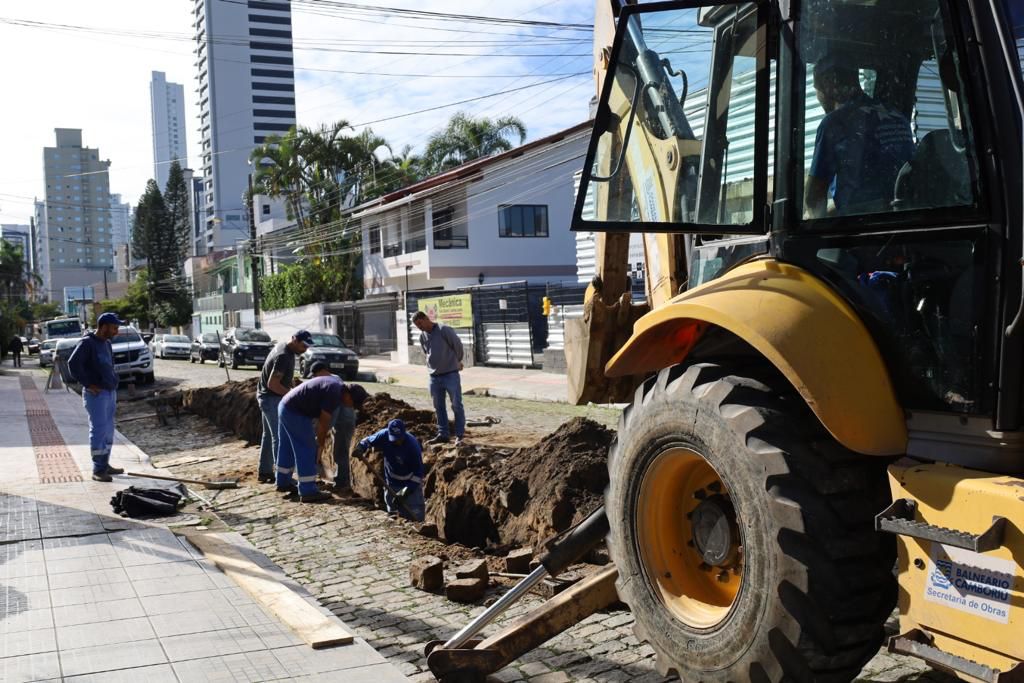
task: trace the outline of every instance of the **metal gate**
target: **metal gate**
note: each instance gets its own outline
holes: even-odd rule
[[[347,345],[361,355],[372,355],[391,352],[397,349],[397,338],[395,324],[395,317],[399,307],[397,295],[387,296],[353,302],[339,302],[325,305],[324,314],[336,316],[335,331]]]

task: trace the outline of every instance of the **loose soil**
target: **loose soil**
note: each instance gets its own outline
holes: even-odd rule
[[[182,393],[182,404],[185,409],[195,414],[206,417],[219,426],[234,433],[249,444],[259,444],[262,432],[262,417],[256,398],[258,378],[251,378],[240,382],[229,382],[215,387],[188,389]]]

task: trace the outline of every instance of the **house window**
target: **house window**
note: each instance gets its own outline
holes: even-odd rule
[[[548,207],[544,205],[512,205],[499,207],[499,237],[548,237]]]
[[[266,204],[262,205],[262,215],[265,216],[269,216],[271,212],[271,208],[269,204]]]
[[[468,235],[453,235],[454,217],[454,207],[446,207],[432,211],[432,220],[435,249],[468,248]]]
[[[379,225],[374,225],[369,227],[369,240],[370,244],[369,251],[370,254],[377,254],[381,253],[381,233]]]

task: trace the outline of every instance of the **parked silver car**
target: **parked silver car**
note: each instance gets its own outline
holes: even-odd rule
[[[134,380],[135,384],[152,384],[155,379],[152,354],[139,331],[132,327],[121,327],[115,337],[111,340],[115,369],[120,379],[130,381]]]
[[[172,358],[176,358],[183,359],[188,358],[191,344],[190,340],[187,336],[171,334],[156,334],[150,344],[150,348],[154,356],[161,359]]]
[[[59,340],[57,339],[50,339],[42,342],[41,345],[39,357],[39,363],[40,367],[49,367],[53,362],[53,354]]]

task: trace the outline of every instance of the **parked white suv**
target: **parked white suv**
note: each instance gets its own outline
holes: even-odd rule
[[[191,341],[187,336],[171,334],[156,334],[150,345],[152,352],[154,356],[162,359],[169,358],[175,358],[184,359],[189,356],[191,345]]]
[[[111,340],[115,370],[122,381],[133,381],[137,384],[151,384],[155,380],[152,354],[139,331],[132,327],[121,327],[115,337]]]

